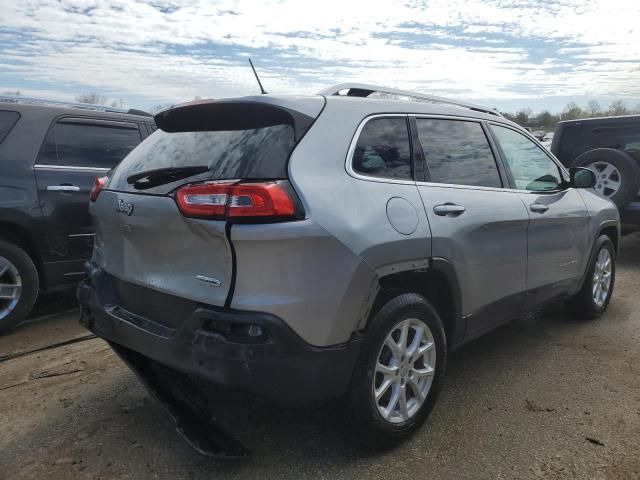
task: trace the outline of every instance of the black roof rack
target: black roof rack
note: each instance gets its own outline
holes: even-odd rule
[[[152,117],[151,113],[136,109],[126,109],[100,105],[81,103],[68,102],[35,98],[31,97],[8,95],[0,95],[0,102],[9,103],[48,106],[52,106],[105,112],[129,114],[135,115]]]
[[[342,83],[322,90],[319,94],[328,96],[337,95],[346,90],[346,96],[359,97],[367,97],[374,93],[382,93],[405,97],[415,98],[429,102],[447,104],[470,109],[476,111],[502,117],[502,115],[495,109],[482,106],[462,101],[410,91],[365,84],[353,83]]]

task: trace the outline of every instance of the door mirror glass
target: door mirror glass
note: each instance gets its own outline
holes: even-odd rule
[[[573,167],[569,170],[570,174],[571,181],[571,185],[575,188],[593,188],[596,183],[596,176],[594,172],[586,168]]]

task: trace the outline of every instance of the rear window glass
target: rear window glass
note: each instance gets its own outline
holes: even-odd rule
[[[0,111],[0,144],[4,140],[17,121],[20,115],[16,112],[10,111]]]
[[[208,172],[197,176],[197,180],[250,179],[280,179],[287,178],[287,164],[288,158],[295,145],[293,126],[282,124],[261,128],[242,130],[177,132],[169,133],[158,129],[151,135],[125,159],[114,173],[109,188],[129,190],[126,180],[129,176],[149,170],[189,166],[205,166],[209,168]]]
[[[132,150],[140,143],[141,139],[138,127],[128,128],[118,127],[106,124],[90,124],[82,123],[58,122],[48,133],[37,163],[44,164],[77,167],[104,168],[113,168]]]
[[[406,117],[394,117],[392,118],[375,118],[366,123],[358,139],[354,153],[352,165],[355,172],[368,176],[395,179],[403,179],[408,180],[412,179],[411,155]]]
[[[593,134],[594,140],[599,147],[612,148],[628,151],[629,150],[636,150],[640,149],[640,122],[633,126],[609,127],[602,127],[593,129]]]

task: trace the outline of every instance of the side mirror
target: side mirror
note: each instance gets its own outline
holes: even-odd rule
[[[576,167],[569,169],[571,186],[575,188],[593,188],[596,184],[596,176],[594,172],[586,168]]]

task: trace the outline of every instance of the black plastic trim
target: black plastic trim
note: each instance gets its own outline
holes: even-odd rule
[[[452,294],[454,304],[452,305],[454,321],[450,348],[456,348],[457,344],[461,342],[465,339],[467,327],[466,319],[462,314],[462,296],[458,279],[454,266],[446,259],[438,257],[434,257],[430,259],[430,268],[431,268],[443,274],[447,280]]]
[[[78,296],[81,307],[81,323],[98,336],[176,370],[196,375],[208,381],[234,388],[242,388],[276,401],[289,404],[312,403],[344,394],[350,384],[352,372],[362,344],[362,335],[355,335],[347,343],[325,347],[317,347],[308,344],[281,319],[268,313],[227,309],[204,304],[196,304],[193,311],[178,322],[176,329],[156,328],[159,324],[150,319],[135,318],[135,322],[117,311],[118,304],[110,284],[110,276],[94,265],[88,263],[85,267],[86,279],[78,286]],[[240,337],[225,333],[220,324],[238,329],[245,325],[260,326],[263,334],[258,337]],[[171,295],[162,301],[172,302]]]

